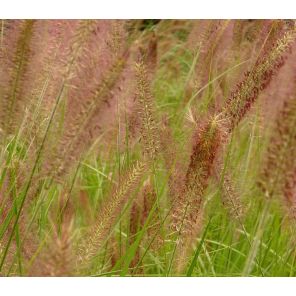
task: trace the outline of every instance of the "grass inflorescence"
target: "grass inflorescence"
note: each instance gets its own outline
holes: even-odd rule
[[[4,276],[267,276],[294,276],[296,269],[295,237],[296,199],[296,102],[295,49],[296,29],[294,20],[32,20],[3,20],[1,24],[0,81],[0,274]]]

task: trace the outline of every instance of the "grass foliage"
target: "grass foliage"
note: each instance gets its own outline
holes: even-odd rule
[[[207,20],[201,21],[155,20],[133,21],[1,20],[0,83],[0,274],[4,276],[262,276],[294,276],[296,271],[295,233],[296,185],[296,113],[295,22],[287,20]]]

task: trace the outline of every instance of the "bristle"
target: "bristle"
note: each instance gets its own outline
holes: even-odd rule
[[[159,146],[158,131],[155,113],[154,101],[151,92],[148,78],[147,69],[142,60],[136,65],[137,77],[137,97],[139,101],[140,105],[140,115],[142,119],[142,127],[141,136],[144,144],[145,154],[149,159],[155,159],[157,152],[158,154]]]
[[[74,213],[72,202],[68,195],[66,193],[62,193],[60,197],[59,204],[57,210],[57,215],[52,222],[52,234],[47,244],[38,255],[31,267],[29,272],[31,276],[70,276],[74,274],[74,268],[73,235]]]
[[[127,177],[115,191],[111,197],[105,201],[105,202],[101,207],[100,213],[98,214],[97,223],[92,229],[89,233],[89,237],[82,247],[80,251],[80,261],[84,264],[88,264],[90,259],[98,252],[110,230],[112,226],[116,221],[118,212],[124,207],[126,203],[137,188],[145,172],[146,168],[146,164],[142,162],[138,162],[129,173]]]
[[[294,172],[291,172],[288,174],[286,182],[284,186],[284,195],[286,206],[285,204],[285,209],[287,212],[288,216],[292,221],[293,225],[295,223],[296,219],[296,167],[295,165]]]
[[[194,142],[190,162],[187,171],[184,184],[180,190],[179,195],[175,203],[172,214],[172,222],[173,229],[179,236],[177,247],[177,254],[181,253],[185,256],[190,252],[192,244],[192,240],[198,235],[201,228],[201,224],[203,213],[203,199],[205,191],[208,185],[209,179],[212,173],[214,162],[220,147],[221,143],[219,126],[215,118],[207,121],[204,126],[198,129],[194,137]],[[178,264],[177,271],[179,272],[182,265]]]
[[[249,110],[261,91],[267,88],[272,78],[285,63],[285,54],[290,48],[295,38],[295,29],[286,33],[282,38],[278,39],[276,43],[271,50],[261,55],[257,60],[252,70],[246,73],[245,74],[245,79],[237,85],[236,91],[232,93],[231,97],[228,100],[224,109],[225,118],[229,120],[229,129],[232,130],[239,122]]]
[[[109,38],[115,42],[119,42],[118,40],[114,41],[114,37],[111,30],[112,26],[107,25],[103,22],[81,24],[81,32],[75,36],[73,43],[74,48],[72,54],[81,64],[77,62],[78,67],[74,77],[68,82],[73,85],[70,88],[69,95],[71,99],[69,103],[69,115],[72,115],[66,121],[65,131],[57,146],[55,148],[55,153],[47,165],[47,171],[54,171],[58,178],[65,174],[70,167],[72,162],[80,157],[86,143],[83,139],[85,131],[93,117],[97,114],[99,109],[102,108],[103,103],[109,100],[113,95],[112,91],[121,75],[126,63],[125,59],[127,54],[125,46],[121,47],[121,53],[112,54],[112,52],[107,53],[108,42],[104,45],[97,46],[94,40],[99,33],[103,39],[110,34]],[[98,69],[97,63],[102,62],[102,58],[104,58],[104,63],[109,62],[105,69]],[[76,103],[80,107],[77,113],[77,107]],[[81,42],[85,42],[82,48]],[[78,60],[78,53],[81,55]],[[89,37],[89,41],[84,40]],[[89,65],[88,69],[85,65]]]
[[[221,196],[222,202],[224,206],[227,210],[229,214],[229,216],[240,223],[241,223],[242,220],[244,216],[245,209],[243,205],[238,192],[235,188],[232,181],[231,177],[229,174],[225,174],[221,190]]]
[[[2,125],[7,134],[10,134],[14,132],[20,122],[23,113],[21,109],[23,105],[22,103],[23,95],[22,91],[25,85],[28,63],[32,54],[31,41],[34,32],[34,28],[36,21],[32,20],[27,20],[25,21],[12,23],[10,27],[5,31],[6,33],[4,38],[18,38],[15,42],[15,51],[12,57],[7,57],[5,52],[1,53],[3,54],[4,62],[7,66],[5,74],[0,77],[7,76],[9,80],[2,87],[7,90],[3,94],[3,100],[0,100],[5,104],[2,108],[2,112],[4,112],[2,119],[3,120]],[[10,49],[6,48],[7,52]]]
[[[283,194],[284,188],[290,184],[289,177],[288,177],[294,169],[296,165],[295,161],[296,157],[296,135],[295,131],[296,119],[296,101],[294,98],[286,101],[283,108],[278,116],[275,127],[268,149],[264,167],[260,180],[260,186],[264,191],[266,196],[269,198]]]

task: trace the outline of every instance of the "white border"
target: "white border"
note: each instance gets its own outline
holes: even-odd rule
[[[180,1],[166,0],[87,0],[80,1],[67,0],[2,0],[0,11],[0,18],[35,18],[40,19],[77,18],[105,18],[109,19],[120,18],[171,18],[175,19],[226,18],[296,18],[296,0],[243,0],[184,0]],[[1,295],[28,295],[33,296],[72,295],[114,295],[127,296],[176,295],[180,296],[187,295],[213,295],[226,296],[238,295],[242,296],[259,295],[280,295],[295,292],[296,280],[292,278],[169,278],[0,278]]]
[[[81,295],[103,295],[138,296],[167,295],[172,296],[195,295],[244,296],[261,295],[276,296],[295,292],[296,282],[295,278],[197,278],[100,278],[95,278],[86,277],[82,278],[0,278],[1,295],[22,295],[39,296],[72,295],[70,296]]]
[[[189,19],[212,18],[292,18],[296,18],[296,0],[196,0],[98,0],[1,0],[0,17],[3,18],[70,18],[114,18],[168,18]]]

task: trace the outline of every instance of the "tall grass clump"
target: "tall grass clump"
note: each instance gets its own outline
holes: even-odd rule
[[[295,20],[2,20],[0,26],[1,41],[0,58],[0,274],[4,276],[277,276],[295,276],[295,245],[296,139],[295,70]]]

